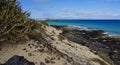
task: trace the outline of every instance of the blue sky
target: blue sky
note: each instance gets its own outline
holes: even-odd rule
[[[27,11],[31,12],[31,16],[32,18],[41,19],[51,18],[54,19],[120,19],[120,0],[17,0],[20,2],[23,9],[24,10],[29,10]]]

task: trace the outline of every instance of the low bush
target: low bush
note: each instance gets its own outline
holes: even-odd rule
[[[15,0],[0,0],[0,42],[3,41],[1,42],[5,41],[13,43],[24,42],[26,41],[26,36],[27,34],[31,34],[32,37],[32,32],[34,36],[36,34],[34,33],[33,32],[34,29],[41,30],[41,24],[43,24],[47,25],[48,24],[42,21],[41,23],[37,23],[40,21],[34,20],[29,18],[30,15],[31,14],[26,11],[22,11],[20,4]]]

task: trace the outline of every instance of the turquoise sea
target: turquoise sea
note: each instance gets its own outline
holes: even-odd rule
[[[106,32],[110,35],[120,36],[120,20],[52,20],[47,22],[49,23],[47,24],[52,25],[65,25],[75,27],[82,29],[89,30],[102,30]]]

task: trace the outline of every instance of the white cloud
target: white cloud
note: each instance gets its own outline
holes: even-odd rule
[[[103,12],[73,12],[73,15],[78,16],[89,16],[92,17],[90,16],[95,17],[120,17],[120,14],[115,14]]]
[[[97,11],[86,12],[78,11],[72,11],[67,9],[69,8],[65,8],[65,10],[63,7],[63,11],[58,12],[62,14],[58,17],[62,18],[76,19],[120,19],[120,14],[109,13],[105,12]],[[60,18],[58,18],[58,19],[59,19]]]

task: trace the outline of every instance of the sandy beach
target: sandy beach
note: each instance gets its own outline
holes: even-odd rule
[[[18,55],[23,56],[30,61],[36,63],[34,64],[39,65],[41,61],[42,62],[43,62],[47,65],[70,65],[74,63],[79,63],[83,65],[87,65],[88,63],[94,65],[99,65],[99,62],[97,62],[91,59],[97,59],[106,64],[106,65],[110,65],[108,63],[103,60],[98,56],[92,53],[87,47],[80,45],[77,44],[71,41],[69,41],[66,39],[65,39],[62,41],[59,40],[58,36],[58,34],[59,36],[62,31],[61,30],[57,30],[54,28],[50,26],[47,26],[43,29],[45,29],[47,34],[50,36],[52,36],[50,37],[52,38],[46,37],[46,38],[51,46],[52,49],[52,47],[59,51],[60,52],[55,53],[51,53],[49,49],[47,47],[43,47],[43,46],[42,42],[39,42],[31,40],[26,43],[20,44],[12,44],[12,45],[8,43],[3,43],[0,48],[1,48],[0,54],[1,53],[0,59],[1,63],[4,63],[10,58],[14,55]],[[69,58],[71,57],[73,62],[68,62],[68,58]],[[49,63],[47,63],[45,59],[49,60]],[[62,53],[63,57],[59,56],[60,53],[60,56]],[[55,40],[51,40],[51,38],[54,39]],[[54,30],[54,34],[53,32]],[[53,50],[52,52],[54,52]],[[51,59],[52,57],[52,61]]]

